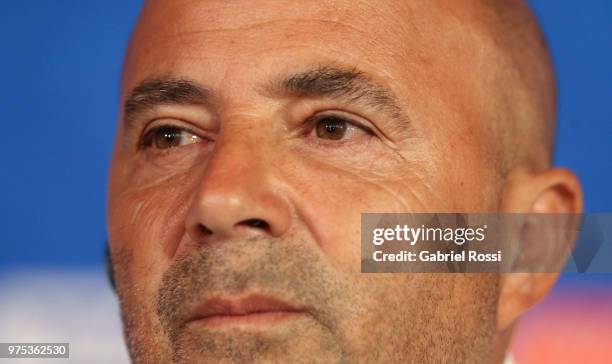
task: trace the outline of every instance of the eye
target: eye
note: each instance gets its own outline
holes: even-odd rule
[[[340,141],[352,137],[354,133],[373,134],[369,129],[354,124],[341,117],[335,116],[323,116],[316,119],[314,127],[317,137],[321,139]]]
[[[185,129],[173,126],[166,125],[153,128],[145,133],[142,142],[142,147],[154,147],[157,149],[167,149],[186,145],[194,143],[200,142],[201,138]]]

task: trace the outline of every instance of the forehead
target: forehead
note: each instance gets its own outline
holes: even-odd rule
[[[193,72],[192,62],[214,74],[224,71],[216,68],[234,64],[264,67],[279,67],[269,55],[273,55],[284,65],[303,62],[308,58],[357,64],[383,76],[396,77],[399,70],[406,76],[422,71],[423,67],[433,67],[447,60],[442,56],[452,50],[455,64],[474,64],[470,62],[461,62],[461,57],[473,57],[473,52],[467,51],[468,45],[482,41],[482,32],[473,30],[479,27],[473,5],[468,1],[457,1],[436,5],[434,1],[292,1],[279,0],[265,1],[192,1],[182,0],[166,1],[155,0],[146,2],[132,40],[124,71],[124,84],[149,77],[161,72],[180,72],[183,67]],[[459,34],[464,32],[462,44],[454,44],[448,39],[457,39]]]
[[[390,46],[388,42],[398,37],[386,37],[392,32],[397,34],[399,26],[407,25],[400,15],[401,2],[379,2],[376,7],[370,2],[350,1],[333,1],[335,2],[282,0],[270,1],[189,1],[179,0],[170,2],[155,0],[146,3],[142,13],[139,28],[143,34],[160,38],[167,37],[199,38],[214,42],[239,41],[241,46],[264,47],[278,47],[280,44],[268,44],[256,43],[263,36],[270,38],[282,38],[287,44],[296,39],[302,41],[316,38],[320,40],[328,35],[343,36],[366,37],[371,40],[384,35],[378,44]],[[224,43],[228,48],[233,45]]]

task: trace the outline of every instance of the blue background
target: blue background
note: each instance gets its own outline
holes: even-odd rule
[[[2,127],[0,150],[0,218],[2,249],[0,268],[20,266],[102,267],[105,238],[105,191],[108,165],[117,112],[119,75],[124,48],[141,1],[57,1],[16,1],[3,3],[0,18],[1,57],[0,116]],[[572,1],[535,1],[530,1],[547,36],[555,63],[559,92],[559,113],[555,164],[568,167],[577,173],[583,185],[587,212],[611,211],[610,181],[612,177],[612,19],[612,2],[606,0],[578,2]]]

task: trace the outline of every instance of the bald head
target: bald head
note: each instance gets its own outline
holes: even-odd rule
[[[517,168],[540,170],[550,163],[554,113],[554,86],[547,51],[534,18],[522,2],[472,0],[450,1],[281,0],[237,1],[150,0],[145,3],[128,50],[122,76],[122,106],[110,175],[108,209],[109,240],[128,343],[134,361],[221,362],[495,362],[496,347],[503,353],[505,341],[496,341],[500,322],[513,321],[521,309],[499,303],[503,285],[498,275],[360,274],[360,212],[500,212],[508,201],[521,203],[511,209],[528,209],[539,190],[504,199],[508,172]],[[274,315],[258,316],[262,310],[274,310]],[[509,294],[524,306],[528,300]]]
[[[504,151],[504,168],[509,169],[518,165],[524,165],[531,169],[541,170],[550,166],[553,148],[556,111],[555,84],[552,64],[544,36],[533,14],[523,0],[504,1],[482,0],[483,11],[488,14],[487,19],[489,28],[496,44],[505,57],[503,62],[499,64],[501,80],[498,86],[501,98],[500,119],[500,136]]]

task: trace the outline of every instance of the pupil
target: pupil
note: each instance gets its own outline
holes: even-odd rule
[[[345,135],[346,131],[346,123],[344,120],[336,118],[326,118],[319,121],[317,125],[317,136],[323,139],[340,140]]]
[[[180,140],[179,132],[177,128],[162,128],[157,132],[156,145],[159,148],[167,148],[172,147],[177,145]]]

